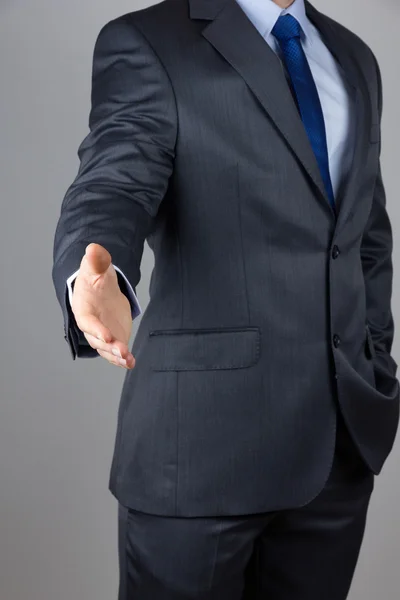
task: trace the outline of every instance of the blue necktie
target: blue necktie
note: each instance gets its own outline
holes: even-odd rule
[[[316,157],[330,202],[335,211],[335,202],[329,169],[329,161],[324,117],[316,85],[300,40],[302,30],[298,21],[292,15],[288,14],[279,17],[273,29],[272,33],[279,42],[297,100],[301,117],[313,150]]]

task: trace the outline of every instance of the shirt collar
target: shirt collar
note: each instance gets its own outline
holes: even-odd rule
[[[312,42],[311,25],[306,13],[305,4],[304,0],[295,0],[287,9],[283,9],[276,4],[273,0],[237,0],[237,1],[261,34],[265,39],[269,36],[278,19],[281,15],[290,14],[298,20],[302,29],[304,37],[310,45]]]

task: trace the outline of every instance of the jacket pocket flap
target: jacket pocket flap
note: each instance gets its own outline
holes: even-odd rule
[[[149,348],[151,355],[151,369],[158,371],[176,371],[238,369],[252,366],[258,361],[260,352],[260,330],[256,327],[249,327],[245,328],[193,329],[158,330],[149,332],[150,340]]]

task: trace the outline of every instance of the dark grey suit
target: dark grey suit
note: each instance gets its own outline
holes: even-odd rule
[[[78,268],[88,242],[103,244],[135,288],[140,279],[140,263],[146,238],[156,257],[148,304],[132,346],[137,365],[125,377],[109,488],[122,504],[134,510],[179,517],[253,514],[305,505],[323,489],[333,461],[338,405],[366,465],[377,475],[393,445],[399,414],[399,384],[391,351],[393,341],[391,235],[380,168],[382,92],[379,68],[370,48],[354,34],[306,3],[307,14],[342,67],[355,95],[357,115],[356,149],[350,177],[337,200],[338,218],[331,209],[317,163],[279,61],[234,0],[171,0],[124,16],[106,25],[98,38],[94,57],[91,132],[80,147],[81,168],[64,200],[55,238],[53,280],[64,315],[66,339],[74,357],[97,356],[77,329],[67,299],[65,279]]]
[[[136,287],[145,238],[156,255],[149,302],[132,347],[137,364],[124,383],[111,485],[118,498],[135,508],[176,515],[236,514],[287,507],[305,502],[321,488],[332,460],[335,426],[335,394],[363,456],[377,474],[391,449],[398,422],[399,390],[394,359],[390,355],[393,333],[390,305],[392,276],[391,258],[392,242],[379,163],[381,96],[380,74],[372,52],[359,38],[309,5],[308,13],[353,84],[357,98],[357,145],[350,180],[338,201],[339,214],[336,222],[327,198],[316,161],[278,60],[235,2],[229,1],[221,13],[218,1],[191,0],[189,20],[186,1],[171,0],[108,23],[99,37],[95,54],[91,132],[80,148],[81,170],[64,201],[55,239],[53,278],[64,315],[67,339],[76,354],[98,355],[91,347],[79,346],[73,321],[66,302],[66,278],[78,267],[87,244],[95,241],[105,246]],[[119,59],[117,74],[106,68]]]

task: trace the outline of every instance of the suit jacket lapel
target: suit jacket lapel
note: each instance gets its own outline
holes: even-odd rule
[[[202,31],[203,35],[243,78],[288,144],[303,166],[315,187],[318,196],[326,209],[334,217],[316,159],[303,124],[290,91],[281,62],[250,21],[235,0],[189,0],[191,18],[209,21]],[[366,134],[366,100],[357,66],[349,55],[347,43],[331,25],[329,19],[320,13],[306,0],[306,10],[309,18],[319,30],[327,46],[340,63],[349,82],[353,87],[356,98],[357,124],[356,147],[352,169],[346,186],[338,200],[340,223],[348,215],[358,172],[365,158]]]
[[[349,85],[349,90],[354,100],[355,135],[353,161],[347,179],[342,187],[336,200],[338,211],[338,220],[336,225],[337,229],[344,224],[351,213],[352,208],[357,199],[356,188],[360,176],[366,163],[369,146],[369,140],[371,117],[371,110],[369,102],[369,93],[367,84],[357,62],[354,58],[350,48],[339,27],[335,26],[332,22],[313,7],[308,0],[305,0],[306,12],[308,17],[318,29],[325,44],[343,69],[343,73]]]
[[[231,65],[242,77],[259,101],[302,164],[308,174],[315,185],[318,194],[327,210],[333,213],[325,189],[318,164],[291,93],[280,60],[265,41],[242,10],[235,0],[227,0],[214,19],[203,29],[202,34]],[[198,15],[198,7],[203,0],[191,0],[196,6]]]

